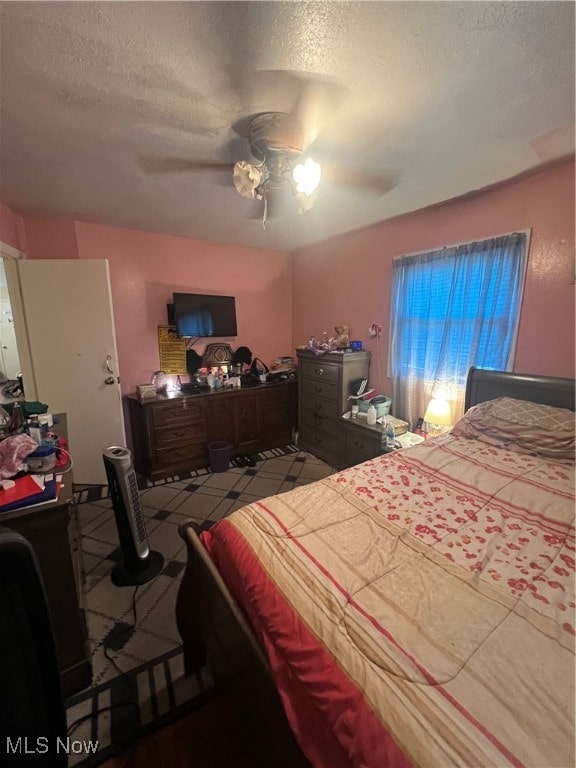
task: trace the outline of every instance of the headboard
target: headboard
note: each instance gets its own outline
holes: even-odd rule
[[[472,366],[469,371],[466,385],[465,400],[465,410],[478,403],[502,397],[508,397],[535,402],[541,404],[575,410],[575,380],[571,379],[483,369]]]

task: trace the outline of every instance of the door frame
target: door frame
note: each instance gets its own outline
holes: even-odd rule
[[[28,333],[23,305],[20,282],[17,266],[17,260],[25,258],[25,253],[5,243],[0,240],[0,256],[3,260],[4,264],[7,286],[14,322],[14,328],[26,400],[34,401],[38,400],[37,387],[32,364]]]

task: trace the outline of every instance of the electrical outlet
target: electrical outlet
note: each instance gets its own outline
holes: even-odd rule
[[[370,338],[380,337],[382,332],[382,326],[378,324],[374,323],[373,323],[368,330],[368,334]]]

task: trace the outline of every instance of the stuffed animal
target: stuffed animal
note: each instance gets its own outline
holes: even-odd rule
[[[337,336],[334,340],[334,346],[338,349],[348,348],[350,344],[349,327],[348,325],[340,325],[335,327],[335,329]]]
[[[321,355],[328,352],[338,349],[347,349],[350,345],[349,326],[345,325],[335,326],[336,336],[328,337],[327,331],[323,333],[321,342],[313,337],[309,339],[308,344],[305,348],[317,355]]]

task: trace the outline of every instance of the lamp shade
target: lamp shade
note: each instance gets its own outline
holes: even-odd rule
[[[449,401],[435,398],[432,398],[429,403],[424,416],[424,420],[430,424],[441,426],[450,426],[452,422],[451,406]]]
[[[221,343],[213,343],[206,346],[202,359],[202,365],[205,367],[213,367],[232,364],[233,354],[232,349],[229,344]]]

